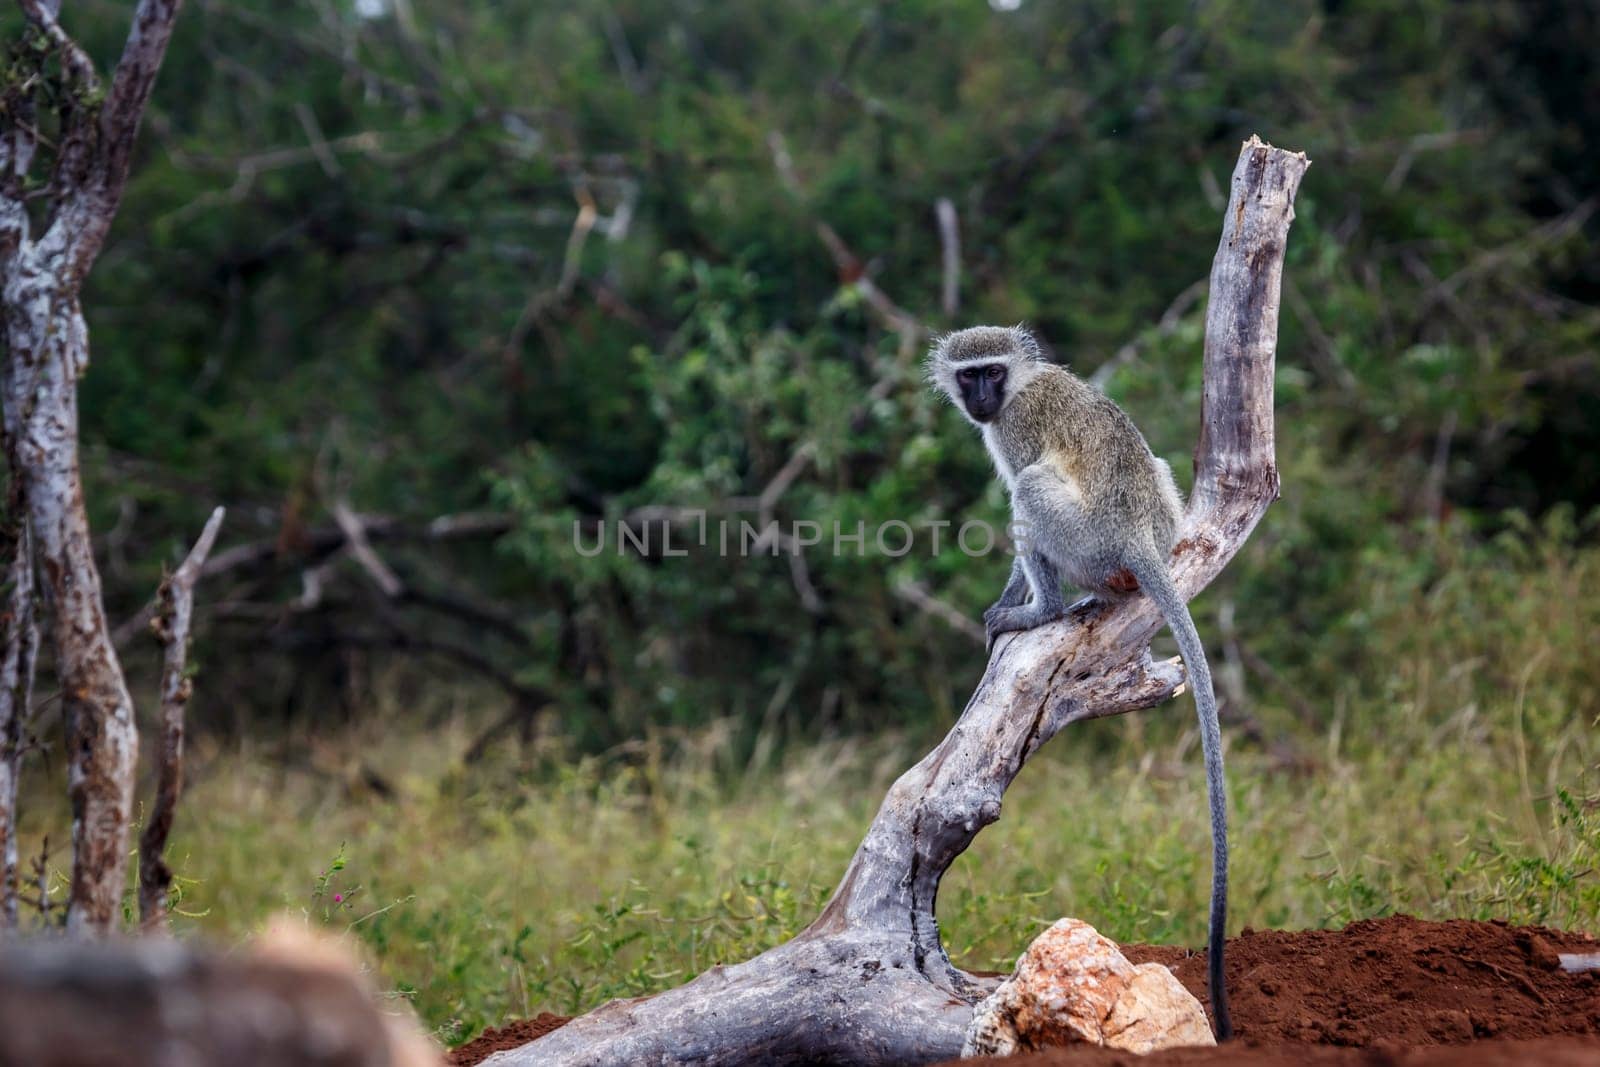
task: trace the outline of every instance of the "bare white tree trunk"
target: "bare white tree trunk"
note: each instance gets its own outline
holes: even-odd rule
[[[8,443],[18,457],[31,529],[51,615],[50,630],[68,725],[67,751],[68,785],[73,814],[73,861],[67,922],[70,929],[107,929],[118,920],[125,877],[138,742],[133,705],[109,634],[83,499],[77,452],[77,374],[87,360],[87,336],[76,299],[43,289],[25,294],[20,316],[11,300],[14,280],[38,276],[25,268],[7,278],[6,323],[9,352],[6,386]]]
[[[177,0],[141,0],[110,86],[103,93],[91,60],[58,24],[58,0],[17,0],[31,28],[60,62],[62,91],[44,99],[59,111],[59,137],[50,173],[42,232],[36,237],[25,184],[39,146],[34,139],[36,94],[48,75],[45,62],[2,86],[9,126],[0,131],[0,308],[7,351],[0,374],[7,453],[26,506],[30,534],[51,618],[50,633],[69,726],[66,750],[73,815],[73,861],[67,924],[73,931],[106,932],[118,921],[125,882],[134,772],[138,746],[134,709],[107,625],[84,505],[77,446],[77,380],[88,369],[88,333],[79,302],[81,286],[98,253],[120,201],[138,128],[176,17]]]
[[[795,939],[740,965],[713,968],[684,986],[650,997],[610,1003],[534,1042],[485,1061],[500,1067],[573,1064],[900,1063],[931,1062],[957,1056],[974,1005],[994,984],[953,967],[941,945],[934,909],[940,878],[981,829],[999,818],[1004,792],[1028,758],[1061,729],[1074,722],[1152,707],[1181,691],[1184,676],[1179,660],[1152,662],[1148,643],[1164,624],[1150,601],[1140,597],[1113,605],[1091,599],[1076,604],[1061,623],[1001,639],[970,703],[943,742],[894,784],[823,914]],[[1277,150],[1252,137],[1240,154],[1211,280],[1206,332],[1204,398],[1195,485],[1172,560],[1175,583],[1190,598],[1207,585],[1239,549],[1279,490],[1273,439],[1273,376],[1282,261],[1296,190],[1309,163],[1303,155]]]

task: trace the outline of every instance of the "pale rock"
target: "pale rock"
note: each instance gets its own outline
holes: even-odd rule
[[[1035,939],[1020,959],[1013,974],[977,1007],[963,1044],[962,1057],[1010,1054],[1082,1042],[1138,1053],[1183,1046],[1216,1044],[1203,1008],[1166,967],[1156,963],[1134,965],[1122,955],[1117,945],[1080,920],[1064,917]]]

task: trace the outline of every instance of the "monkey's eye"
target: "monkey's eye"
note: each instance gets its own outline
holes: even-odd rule
[[[986,369],[986,376],[991,380],[997,380],[1004,376],[1004,368],[998,365],[993,365]]]
[[[959,381],[971,381],[976,373],[973,369],[969,368],[958,371],[956,376]]]

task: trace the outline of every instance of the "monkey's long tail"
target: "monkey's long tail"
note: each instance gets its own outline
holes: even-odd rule
[[[1219,722],[1212,680],[1204,650],[1186,604],[1173,583],[1165,563],[1156,561],[1132,568],[1142,590],[1157,604],[1177,641],[1187,669],[1197,707],[1206,774],[1213,845],[1213,873],[1209,928],[1209,994],[1219,1040],[1227,1040],[1233,1035],[1223,970],[1228,884],[1227,804]]]

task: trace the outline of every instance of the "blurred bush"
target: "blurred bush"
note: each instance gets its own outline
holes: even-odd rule
[[[752,5],[592,0],[572,4],[209,0],[187,10],[161,81],[132,187],[88,296],[96,362],[84,383],[83,436],[114,616],[130,616],[215,502],[230,505],[228,539],[267,546],[263,565],[217,576],[201,588],[199,722],[224,726],[360,715],[373,673],[399,662],[428,679],[487,674],[522,712],[542,710],[583,746],[732,716],[762,738],[949,720],[983,656],[926,598],[974,618],[1002,584],[1008,561],[917,547],[905,557],[812,549],[801,572],[786,555],[577,554],[572,529],[686,509],[756,523],[764,489],[780,523],[1003,522],[1004,501],[970,432],[923,388],[914,347],[871,297],[881,293],[924,328],[1026,320],[1080,373],[1097,371],[1184,478],[1197,428],[1203,293],[1237,143],[1252,132],[1313,157],[1290,242],[1279,354],[1281,501],[1227,577],[1200,602],[1202,632],[1232,642],[1274,728],[1325,727],[1372,657],[1423,656],[1444,630],[1486,641],[1552,624],[1517,581],[1519,553],[1574,560],[1600,496],[1600,259],[1597,255],[1600,15],[1586,0],[1253,0],[1137,3],[809,0]],[[376,546],[413,595],[386,600],[325,537],[336,501],[411,525]],[[959,307],[941,309],[940,197],[960,220]],[[68,9],[75,28],[108,61],[127,12],[104,4]],[[486,511],[514,520],[492,537],[431,540],[424,525],[439,515]],[[1416,648],[1391,642],[1394,615],[1406,615]]]

